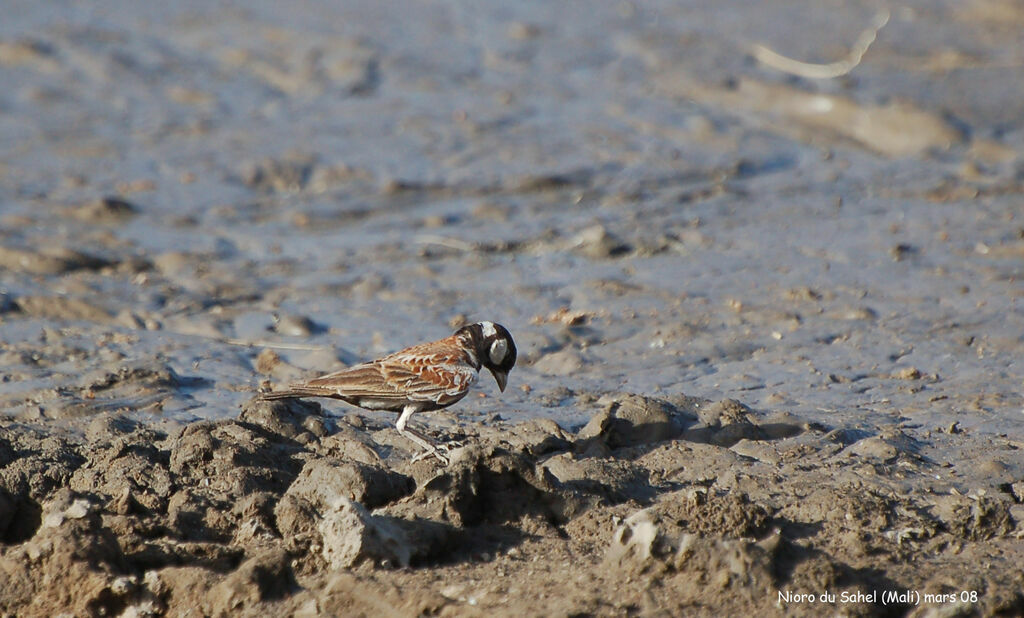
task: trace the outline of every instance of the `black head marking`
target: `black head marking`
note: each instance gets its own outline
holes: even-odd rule
[[[517,349],[510,333],[504,326],[491,322],[481,322],[465,326],[456,333],[468,335],[479,363],[491,371],[503,391],[508,374],[515,365],[517,358]]]

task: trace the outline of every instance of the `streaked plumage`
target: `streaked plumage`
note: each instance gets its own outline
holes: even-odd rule
[[[491,371],[501,390],[505,389],[508,373],[515,364],[517,352],[510,333],[502,326],[488,321],[464,326],[448,338],[413,346],[373,361],[357,365],[292,386],[285,390],[262,393],[263,400],[302,397],[324,397],[335,398],[365,409],[402,412],[395,427],[403,434],[443,461],[448,461],[424,435],[405,426],[409,418],[414,412],[438,410],[462,399],[477,380],[479,370],[484,367]]]

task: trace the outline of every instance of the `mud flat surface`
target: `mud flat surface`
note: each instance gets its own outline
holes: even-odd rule
[[[0,615],[821,615],[1024,615],[1024,375],[1022,353],[1024,142],[1024,12],[1015,1],[905,3],[892,12],[858,66],[838,79],[809,80],[764,65],[758,46],[820,65],[842,60],[878,13],[872,4],[542,3],[252,2],[241,8],[207,3],[8,3],[0,27],[0,496]],[[461,443],[449,468],[412,458],[391,417],[333,404],[259,403],[255,389],[332,371],[485,319],[506,324],[519,344],[520,361],[502,395],[485,377],[474,394],[449,410],[413,418],[426,432]]]

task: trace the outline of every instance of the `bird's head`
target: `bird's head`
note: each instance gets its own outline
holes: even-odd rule
[[[517,358],[517,349],[510,333],[504,326],[489,321],[485,321],[463,327],[460,331],[467,331],[475,346],[476,355],[482,366],[487,368],[493,375],[501,391],[505,390],[509,373],[514,366]]]

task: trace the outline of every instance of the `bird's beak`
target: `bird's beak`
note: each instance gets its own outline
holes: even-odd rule
[[[490,370],[495,379],[499,387],[502,392],[505,390],[507,382],[508,374],[500,371]]]

